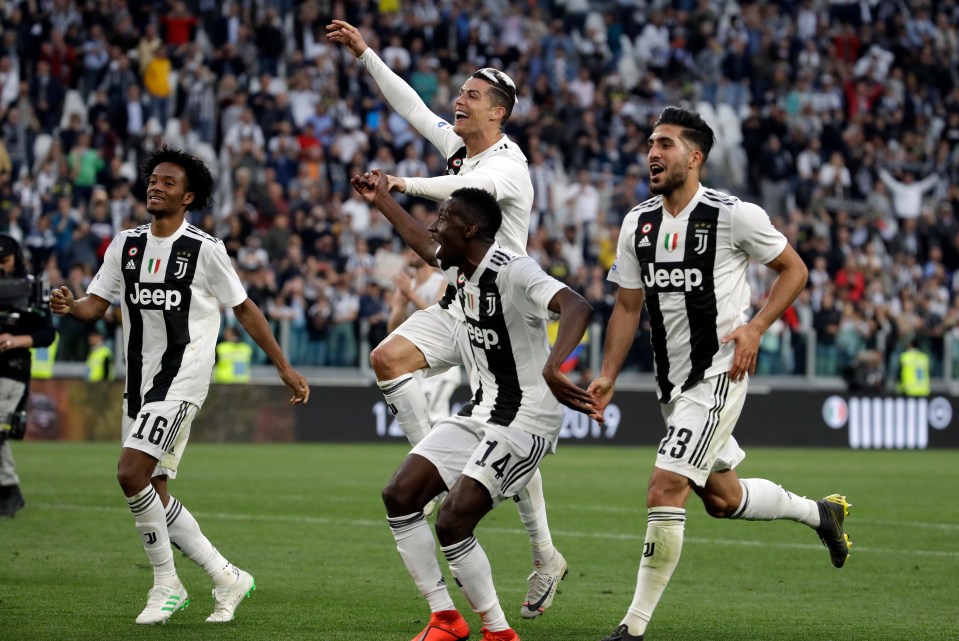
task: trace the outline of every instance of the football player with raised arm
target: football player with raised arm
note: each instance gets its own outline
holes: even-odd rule
[[[487,67],[474,72],[461,87],[454,103],[454,120],[451,125],[429,109],[410,86],[388,68],[367,44],[357,28],[339,19],[327,26],[328,40],[345,46],[367,69],[394,110],[401,115],[447,158],[447,176],[420,178],[387,177],[390,190],[441,202],[455,190],[466,187],[480,188],[492,194],[502,210],[502,223],[495,239],[505,248],[519,255],[525,255],[533,200],[533,188],[525,155],[502,131],[516,103],[516,87],[511,77],[499,70]],[[462,314],[447,296],[434,306],[416,312],[372,351],[370,359],[380,389],[413,446],[430,430],[428,405],[416,372],[426,370],[427,377],[461,363],[456,334],[463,331]],[[547,518],[541,475],[537,472],[517,498],[516,504],[532,545],[533,570],[528,577],[529,588],[520,612],[524,618],[536,618],[551,606],[559,581],[567,575],[567,562],[553,544]]]
[[[306,403],[310,395],[307,381],[289,364],[260,309],[247,296],[222,242],[186,222],[186,211],[203,210],[212,204],[214,181],[204,162],[181,151],[163,147],[147,156],[140,173],[146,184],[146,205],[153,222],[118,234],[107,249],[103,263],[83,298],[76,299],[66,286],[51,291],[51,311],[87,322],[101,318],[115,299],[121,300],[126,374],[122,428],[122,447],[116,475],[135,520],[135,526],[153,569],[154,581],[145,607],[135,621],[139,624],[163,624],[190,602],[174,566],[173,544],[210,575],[214,583],[214,609],[207,622],[230,622],[240,602],[255,589],[254,576],[228,562],[204,535],[192,514],[168,492],[168,479],[175,478],[193,421],[208,393],[219,332],[222,306],[232,308],[239,322],[275,365],[281,379],[292,392],[291,404]]]
[[[407,244],[429,264],[441,267],[454,292],[449,301],[460,309],[465,330],[455,335],[472,376],[473,399],[454,416],[438,423],[412,450],[382,493],[398,552],[431,610],[430,624],[414,639],[421,641],[459,640],[469,638],[469,626],[453,604],[437,560],[434,540],[422,510],[425,504],[444,489],[450,492],[438,511],[435,530],[452,575],[481,621],[483,641],[518,641],[499,604],[488,559],[473,533],[480,520],[499,503],[515,496],[535,474],[545,454],[554,452],[564,416],[562,404],[585,413],[594,411],[590,395],[567,379],[559,368],[581,339],[592,316],[592,307],[578,294],[545,273],[533,259],[509,251],[495,240],[502,217],[497,201],[485,190],[474,188],[457,189],[440,206],[437,219],[427,228],[399,206],[389,193],[387,177],[377,171],[353,178],[353,186],[392,223]],[[558,334],[552,351],[548,344],[546,321],[559,315]]]
[[[658,392],[666,429],[647,488],[648,521],[634,598],[622,622],[603,641],[642,640],[655,608],[679,560],[683,543],[687,498],[695,491],[712,517],[765,521],[785,519],[801,522],[814,529],[828,549],[834,566],[841,567],[848,556],[849,540],[842,527],[849,506],[844,496],[836,494],[815,502],[798,496],[765,479],[740,479],[734,469],[745,457],[732,433],[745,401],[749,375],[754,373],[760,339],[769,326],[784,313],[805,286],[807,267],[760,207],[701,185],[700,173],[715,140],[712,130],[697,113],[682,108],[665,107],[649,139],[650,199],[630,210],[623,222],[616,258],[608,278],[619,285],[615,306],[607,326],[601,373],[588,388],[596,403],[593,418],[602,420],[602,412],[613,396],[615,382],[636,334],[643,304],[649,312]],[[751,301],[746,272],[751,258],[778,273],[764,305],[750,320],[746,315]]]

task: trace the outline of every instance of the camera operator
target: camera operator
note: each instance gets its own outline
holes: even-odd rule
[[[19,243],[11,236],[0,233],[0,324],[0,442],[0,516],[12,516],[25,505],[20,489],[10,445],[11,439],[23,438],[26,426],[25,408],[31,369],[31,347],[48,347],[56,337],[51,312],[43,302],[33,279],[28,275]]]

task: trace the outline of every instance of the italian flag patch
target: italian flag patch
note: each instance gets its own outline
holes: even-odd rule
[[[664,236],[664,247],[667,251],[671,251],[675,250],[678,245],[679,233],[669,233]]]

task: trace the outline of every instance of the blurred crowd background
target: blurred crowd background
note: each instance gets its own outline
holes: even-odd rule
[[[647,197],[646,141],[656,117],[666,104],[684,104],[701,111],[719,138],[708,162],[705,183],[762,205],[804,258],[811,272],[807,291],[762,340],[759,373],[846,377],[852,385],[889,386],[899,354],[912,339],[932,357],[932,376],[951,378],[959,365],[959,11],[956,1],[800,0],[772,2],[597,0],[240,0],[6,0],[0,10],[0,229],[22,240],[34,269],[82,295],[116,232],[149,221],[136,171],[144,153],[166,143],[205,158],[218,180],[217,204],[191,222],[224,240],[251,297],[270,318],[294,365],[355,368],[384,336],[393,286],[389,275],[402,246],[389,224],[350,190],[349,177],[375,167],[403,177],[443,174],[446,161],[385,104],[370,77],[350,53],[327,42],[324,27],[336,16],[361,27],[367,41],[437,114],[449,118],[457,89],[474,68],[494,65],[513,76],[520,97],[505,130],[528,156],[536,197],[528,251],[551,273],[588,297],[603,327],[616,294],[606,280],[624,214]],[[87,328],[69,318],[60,321],[59,361],[82,361],[87,354]],[[648,334],[637,339],[627,369],[652,371]],[[755,306],[762,305],[772,272],[757,265],[751,272]],[[424,221],[435,212],[435,202],[404,200]],[[601,349],[602,335],[592,334],[592,350]]]

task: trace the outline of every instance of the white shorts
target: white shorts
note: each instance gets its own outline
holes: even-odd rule
[[[471,477],[488,489],[494,507],[505,500],[513,497],[526,486],[544,457],[551,449],[546,439],[520,429],[498,426],[467,417],[453,416],[439,423],[427,435],[411,452],[424,457],[437,468],[447,488],[451,488],[462,473]]]
[[[423,310],[418,310],[392,332],[411,341],[423,354],[429,366],[425,376],[433,376],[463,363],[458,342],[457,333],[466,329],[452,315],[437,304],[435,304]]]
[[[693,481],[698,487],[703,487],[711,472],[733,469],[746,457],[732,434],[743,407],[748,386],[747,379],[736,383],[725,373],[701,381],[677,396],[661,409],[667,428],[667,432],[659,447],[655,466],[683,475]]]
[[[124,412],[122,424],[123,447],[140,450],[159,460],[152,476],[167,475],[171,478],[175,478],[178,465],[188,440],[191,426],[199,408],[192,403],[178,400],[151,402],[142,406],[137,418],[131,418]]]

